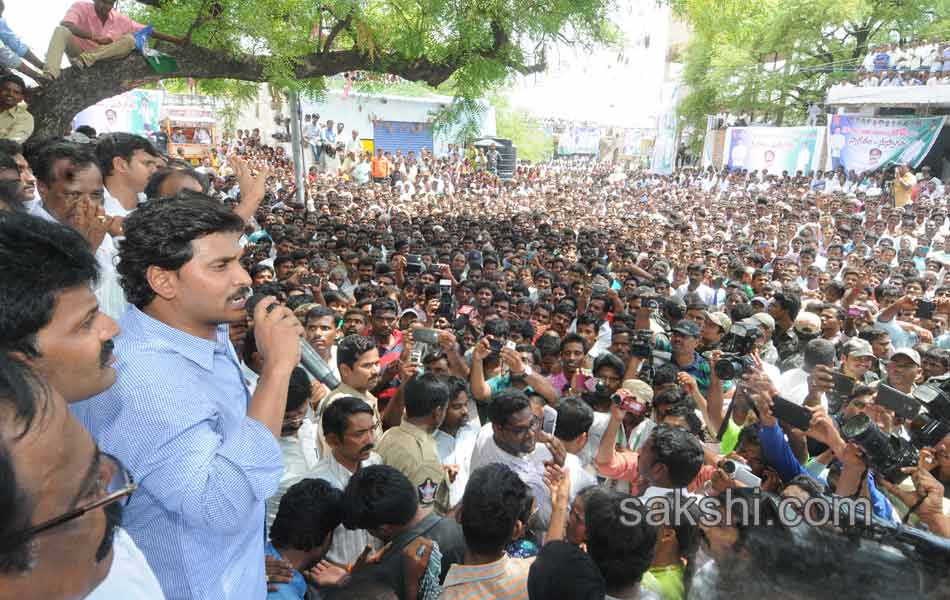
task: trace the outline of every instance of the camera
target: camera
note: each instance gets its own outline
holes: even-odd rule
[[[492,354],[499,354],[504,346],[503,341],[500,339],[494,338],[489,340],[490,349]]]
[[[448,279],[442,279],[439,281],[440,303],[436,315],[440,317],[444,317],[450,320],[454,318],[455,309],[454,308],[454,298],[452,292],[452,282]]]
[[[916,466],[918,459],[918,453],[915,447],[909,442],[894,434],[884,434],[866,414],[861,413],[854,416],[845,421],[841,429],[842,435],[846,441],[855,443],[863,450],[872,468],[887,480],[896,485],[901,483],[909,475],[902,472],[902,468]]]
[[[644,359],[648,359],[652,357],[653,345],[653,337],[652,332],[645,330],[637,330],[634,334],[630,342],[630,352],[633,357]]]
[[[945,388],[950,385],[950,379],[944,379],[940,381],[930,381],[917,387],[913,395],[923,406],[923,410],[911,421],[908,428],[913,445],[920,448],[936,446],[950,431],[950,396]]]
[[[735,323],[723,338],[720,347],[723,354],[715,367],[716,376],[723,380],[732,380],[740,377],[748,370],[754,367],[755,363],[749,355],[754,351],[759,334],[758,327],[741,323]]]
[[[639,417],[644,417],[647,413],[649,409],[648,405],[639,400],[634,394],[623,388],[611,396],[611,401],[625,411],[633,414]]]
[[[421,255],[415,254],[408,254],[406,257],[407,264],[406,265],[406,272],[409,274],[420,274],[424,269],[424,265],[422,261]]]
[[[732,479],[751,487],[759,487],[761,484],[761,478],[753,474],[749,466],[741,462],[727,458],[722,464],[723,471]]]

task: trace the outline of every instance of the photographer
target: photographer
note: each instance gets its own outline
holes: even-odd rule
[[[862,451],[856,444],[845,442],[832,418],[820,407],[809,408],[813,414],[809,428],[805,435],[827,444],[842,467],[836,481],[835,494],[842,497],[865,497],[871,501],[875,515],[886,520],[893,520],[894,510],[892,504],[875,486],[875,475],[868,467]],[[743,380],[756,406],[759,418],[759,436],[764,460],[775,468],[783,482],[788,482],[800,475],[810,475],[798,460],[788,444],[776,418],[772,414],[773,398],[780,395],[768,378],[760,371],[753,371]]]

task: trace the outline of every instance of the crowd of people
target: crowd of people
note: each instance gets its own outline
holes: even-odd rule
[[[894,87],[950,85],[950,43],[934,40],[919,40],[902,45],[895,43],[878,45],[872,48],[857,67],[853,81],[844,81],[839,85],[865,87]]]
[[[310,114],[303,133],[320,165],[308,171],[300,204],[290,155],[256,130],[223,137],[198,167],[161,151],[148,139],[125,132],[0,142],[0,598],[101,599],[651,599],[947,597],[950,558],[950,207],[942,179],[912,165],[858,176],[843,172],[782,174],[683,167],[667,176],[585,158],[519,166],[509,181],[497,177],[497,149],[476,150],[363,152],[360,132]]]
[[[522,167],[506,182],[459,152],[414,157],[414,178],[357,179],[337,170],[308,174],[305,205],[297,204],[290,158],[253,134],[228,138],[200,168],[164,155],[144,137],[113,134],[0,143],[0,255],[6,268],[0,290],[0,398],[4,420],[0,532],[0,597],[105,598],[712,598],[781,591],[791,598],[855,598],[881,594],[883,569],[888,593],[940,598],[950,555],[950,352],[947,195],[939,178],[903,167],[914,179],[906,204],[895,209],[894,181],[872,191],[814,186],[815,176],[682,169],[667,177],[589,160],[563,160]],[[728,521],[646,518],[676,498],[718,500],[713,515],[733,516],[732,497],[752,508]],[[866,500],[865,524],[790,522],[787,515],[828,511],[840,499]]]

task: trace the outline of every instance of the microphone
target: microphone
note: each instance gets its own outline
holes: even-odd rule
[[[307,372],[310,377],[320,382],[330,390],[339,386],[341,382],[329,366],[310,345],[304,338],[299,339],[301,355],[300,366]],[[252,318],[257,304],[267,296],[263,294],[255,293],[248,298],[245,307],[248,315]],[[268,312],[279,305],[275,303],[268,307]]]

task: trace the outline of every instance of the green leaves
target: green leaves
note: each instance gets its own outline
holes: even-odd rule
[[[620,37],[607,18],[613,0],[163,0],[158,7],[127,1],[120,7],[140,21],[154,23],[158,30],[179,36],[191,31],[193,44],[261,64],[267,80],[278,87],[300,89],[314,86],[318,94],[324,85],[299,82],[297,76],[315,55],[341,56],[339,72],[355,68],[388,72],[407,77],[441,81],[452,75],[453,87],[458,97],[472,100],[516,73],[537,70],[545,47],[560,38],[587,44],[610,44]]]
[[[808,104],[823,101],[828,87],[852,75],[868,51],[876,43],[901,40],[908,41],[938,35],[950,39],[950,0],[723,0],[672,0],[673,9],[693,27],[693,37],[685,55],[684,78],[691,92],[681,105],[680,111],[697,130],[704,131],[706,115],[724,112],[767,123],[792,125],[804,122]]]

